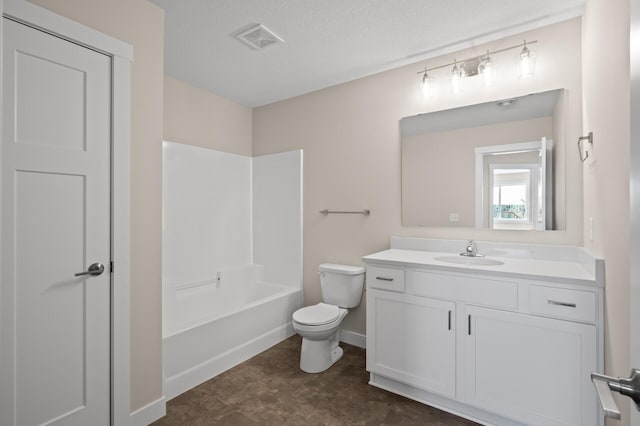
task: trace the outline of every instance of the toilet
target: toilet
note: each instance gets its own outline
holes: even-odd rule
[[[310,373],[322,372],[330,367],[342,357],[343,351],[339,344],[339,336],[340,326],[348,312],[348,308],[357,307],[361,301],[364,282],[365,267],[335,264],[320,264],[319,269],[322,297],[323,302],[299,309],[293,313],[292,321],[294,330],[302,337],[302,343],[300,359],[300,368],[304,371]]]

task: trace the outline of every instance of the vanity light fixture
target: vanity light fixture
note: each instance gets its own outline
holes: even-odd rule
[[[455,62],[428,68],[427,66],[416,74],[422,74],[422,79],[419,87],[423,97],[428,98],[433,94],[434,84],[435,80],[432,75],[427,74],[431,71],[452,66],[450,80],[452,93],[457,94],[463,91],[464,78],[476,75],[481,75],[485,86],[489,87],[496,84],[496,64],[491,56],[503,52],[514,49],[521,49],[516,57],[517,59],[517,75],[519,79],[523,79],[528,78],[534,75],[536,58],[536,52],[531,50],[529,46],[538,42],[537,40],[529,41],[523,40],[524,43],[493,51],[487,50],[486,55],[476,56]]]

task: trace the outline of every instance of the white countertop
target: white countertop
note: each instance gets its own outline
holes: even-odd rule
[[[585,267],[584,263],[576,260],[555,260],[532,258],[487,256],[487,258],[501,261],[505,264],[492,266],[468,264],[457,264],[438,260],[435,258],[456,256],[458,253],[393,248],[362,257],[364,262],[382,264],[393,266],[427,267],[436,270],[461,272],[518,278],[523,279],[548,281],[597,287],[604,287],[604,281],[600,277],[601,273],[592,273]],[[596,271],[597,267],[591,269]]]

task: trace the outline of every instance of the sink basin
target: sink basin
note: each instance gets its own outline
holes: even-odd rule
[[[443,262],[458,264],[467,265],[490,266],[504,265],[504,262],[498,260],[482,257],[453,256],[441,256],[434,259]]]

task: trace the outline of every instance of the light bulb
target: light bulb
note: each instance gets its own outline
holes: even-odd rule
[[[456,61],[454,61],[454,65],[452,70],[451,79],[451,87],[452,93],[457,94],[461,93],[463,90],[463,84],[465,75],[464,64],[458,65]]]
[[[523,48],[519,54],[516,58],[518,63],[518,79],[525,79],[533,76],[535,71],[536,53],[528,48],[525,40]]]
[[[428,99],[432,96],[433,92],[433,87],[434,79],[427,74],[426,69],[419,87],[421,95],[423,99]]]
[[[486,57],[478,66],[478,72],[482,77],[484,85],[488,87],[495,85],[496,81],[496,66],[487,53]]]

